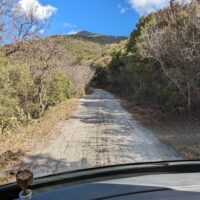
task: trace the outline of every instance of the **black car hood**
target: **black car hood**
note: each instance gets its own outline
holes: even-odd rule
[[[74,171],[35,179],[34,183],[31,188],[33,191],[33,199],[49,199],[47,200],[56,199],[79,199],[83,200],[94,199],[130,199],[137,196],[148,195],[162,194],[166,193],[170,197],[169,193],[176,198],[181,195],[183,200],[187,195],[191,195],[199,197],[200,173],[200,161],[180,161],[172,162],[166,162],[146,163],[122,165],[90,169]],[[20,190],[16,184],[11,184],[1,187],[0,188],[0,199],[4,200],[18,198]],[[155,195],[153,199],[156,199]],[[188,188],[190,188],[191,192]]]

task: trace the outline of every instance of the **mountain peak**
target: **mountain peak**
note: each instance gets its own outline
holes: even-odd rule
[[[91,42],[93,42],[101,44],[105,44],[120,43],[122,41],[126,40],[127,38],[128,37],[120,36],[113,36],[100,34],[94,33],[92,33],[88,31],[80,31],[73,35],[71,35],[68,37],[79,38],[90,41]]]
[[[77,33],[74,35],[82,36],[86,36],[95,35],[93,33],[86,31],[81,31]]]

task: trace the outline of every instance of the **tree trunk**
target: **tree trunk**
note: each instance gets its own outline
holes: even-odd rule
[[[44,114],[45,110],[45,106],[43,102],[43,85],[42,80],[39,80],[39,88],[38,92],[39,100],[39,104],[41,111],[40,109],[39,115],[40,119]]]
[[[160,64],[165,76],[175,84],[175,85],[178,89],[181,95],[182,95],[186,100],[187,96],[184,91],[179,84],[178,81],[173,78],[169,75],[167,70],[166,70],[164,62],[160,60],[158,60]]]
[[[188,114],[190,117],[191,115],[191,87],[190,83],[187,83],[188,96],[187,94],[188,97],[187,100]]]

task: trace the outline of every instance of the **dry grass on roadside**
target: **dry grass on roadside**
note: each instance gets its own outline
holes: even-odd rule
[[[146,106],[144,107],[136,105],[132,102],[122,99],[121,103],[125,109],[129,111],[133,116],[133,117],[146,127],[152,130],[152,132],[156,134],[162,142],[176,150],[177,153],[181,155],[185,159],[193,160],[196,159],[200,159],[200,125],[198,117],[189,118],[180,114],[175,115],[165,114],[158,110],[149,108]]]
[[[5,135],[0,137],[0,184],[4,184],[8,182],[10,177],[9,176],[9,172],[18,168],[18,166],[23,157],[32,150],[33,150],[38,142],[42,142],[48,139],[51,134],[55,133],[53,131],[58,123],[61,121],[66,120],[73,114],[77,107],[79,100],[77,99],[71,99],[58,105],[54,107],[50,107],[46,114],[43,118],[37,120],[33,120],[32,122],[25,126],[20,128],[14,133],[9,135]]]

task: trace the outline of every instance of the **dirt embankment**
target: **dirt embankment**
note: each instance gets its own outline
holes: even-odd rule
[[[158,110],[148,108],[148,107],[134,105],[132,102],[122,99],[121,102],[125,109],[129,111],[135,119],[139,120],[141,124],[150,129],[157,135],[162,142],[169,146],[173,148],[185,159],[193,160],[196,159],[200,159],[200,121],[198,116],[194,117],[183,116],[180,114],[173,115],[171,114],[166,114],[162,113]]]
[[[26,126],[22,127],[14,133],[8,135],[4,135],[0,137],[0,185],[14,180],[12,176],[10,175],[10,171],[15,171],[19,168],[19,164],[26,155],[31,152],[34,152],[37,145],[44,143],[48,140],[50,136],[56,132],[57,126],[61,121],[66,121],[73,114],[77,107],[79,100],[77,99],[71,99],[56,106],[49,109],[44,117],[38,120],[34,120]]]

